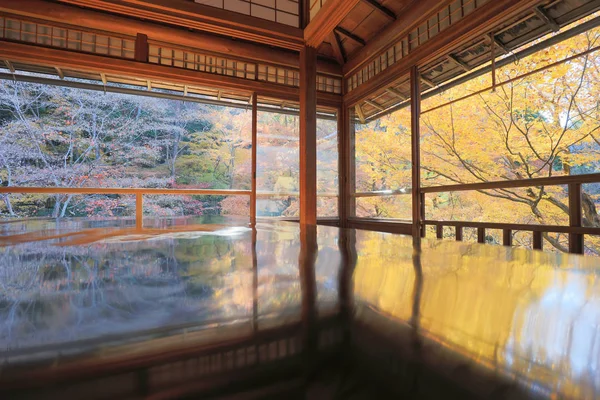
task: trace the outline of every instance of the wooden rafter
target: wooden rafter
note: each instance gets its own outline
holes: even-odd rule
[[[350,12],[361,0],[328,0],[306,27],[304,31],[304,39],[307,46],[318,48],[320,45],[328,36],[343,20]]]
[[[422,76],[420,76],[421,81],[431,88],[434,88],[436,86],[434,82]]]
[[[371,7],[376,11],[387,18],[391,21],[397,20],[396,19],[396,15],[390,10],[379,3],[378,1],[374,0],[362,0],[363,2]]]
[[[472,68],[452,54],[448,54],[448,59],[452,62],[456,64],[460,67],[466,72],[470,71]]]
[[[334,31],[330,33],[329,40],[331,44],[333,51],[335,57],[339,64],[342,65],[345,63],[346,59],[343,47],[339,38],[339,37],[335,31]]]
[[[61,68],[57,67],[55,67],[55,69],[57,73],[57,74],[61,80],[64,80],[65,77],[63,72],[62,72]]]
[[[358,36],[350,32],[345,29],[340,27],[336,27],[334,31],[350,39],[363,46],[367,45],[366,44],[365,40]]]
[[[386,88],[385,91],[394,96],[398,98],[403,101],[407,99],[407,97],[405,96],[400,92],[396,89],[391,87],[390,88]]]
[[[496,36],[495,34],[490,34],[489,36],[491,45],[494,45],[503,51],[503,53],[508,54],[510,51]]]
[[[14,74],[15,73],[15,69],[11,62],[7,60],[4,60],[4,63],[6,66],[10,71],[10,72]]]
[[[371,100],[365,100],[365,103],[373,107],[379,111],[384,111],[384,108],[380,105]]]
[[[61,2],[141,19],[203,31],[241,39],[248,40],[293,50],[301,50],[303,43],[302,38],[303,33],[301,29],[281,24],[277,24],[266,20],[196,3],[191,1],[180,0],[60,0]]]
[[[445,30],[444,34],[436,36],[414,49],[407,55],[397,62],[376,75],[365,83],[345,94],[344,103],[351,107],[370,95],[393,85],[400,76],[404,76],[410,72],[410,67],[414,65],[424,65],[446,55],[452,50],[463,44],[486,35],[501,22],[531,10],[537,4],[539,0],[497,0],[486,4],[486,6],[468,15],[457,24]],[[356,63],[356,55],[348,60],[343,69],[347,72],[357,66],[363,66],[365,62]],[[358,56],[363,55],[365,51],[373,49],[374,40],[371,40],[366,47],[357,52]],[[379,57],[381,53],[375,53],[365,59],[370,60]],[[388,42],[381,49],[386,49],[394,42]],[[427,3],[428,0],[424,0],[415,3]],[[381,33],[376,40],[385,36]],[[389,26],[397,24],[402,18]]]
[[[366,120],[360,104],[356,104],[355,109],[361,123],[364,124]]]
[[[439,10],[440,6],[446,1],[443,0],[421,0],[413,2],[412,6],[403,12],[402,17],[389,24],[362,49],[357,52],[348,61],[344,67],[344,73],[345,75],[359,69],[386,49],[401,37]]]
[[[561,29],[560,28],[559,24],[550,16],[547,13],[541,6],[536,6],[534,10],[536,14],[553,32],[557,32]]]

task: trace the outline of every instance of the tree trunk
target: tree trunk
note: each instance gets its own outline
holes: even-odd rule
[[[59,215],[61,203],[60,199],[60,195],[56,194],[58,195],[55,195],[55,202],[52,214],[52,218],[57,218]]]
[[[592,198],[586,193],[582,193],[582,202],[584,225],[594,227],[600,227],[600,217],[597,211],[596,206]]]
[[[62,207],[61,213],[60,214],[60,218],[66,217],[65,216],[66,212],[71,200],[72,200],[73,195],[69,195],[67,199],[64,203]]]
[[[4,197],[4,201],[6,205],[9,215],[14,217],[15,216],[10,199],[9,194],[6,194]]]

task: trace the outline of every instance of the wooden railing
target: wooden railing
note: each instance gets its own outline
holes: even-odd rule
[[[582,211],[582,184],[600,182],[600,172],[595,174],[575,175],[518,180],[449,185],[420,188],[421,215],[425,215],[424,209],[426,193],[454,192],[461,191],[506,189],[512,188],[554,186],[559,185],[568,185],[569,226],[538,225],[530,224],[496,223],[482,222],[423,220],[421,224],[421,235],[425,236],[427,226],[432,225],[436,227],[436,238],[443,238],[443,226],[451,226],[455,228],[455,237],[457,241],[461,241],[463,237],[463,228],[477,228],[478,243],[485,243],[486,229],[497,229],[503,231],[503,245],[512,247],[512,231],[528,231],[533,233],[533,249],[543,249],[543,233],[566,233],[569,237],[569,253],[584,254],[584,235],[600,235],[600,227],[584,227]]]
[[[18,193],[51,194],[75,194],[79,195],[86,194],[105,194],[136,195],[136,228],[143,229],[143,195],[181,195],[185,196],[194,195],[221,196],[226,196],[237,195],[254,197],[253,191],[249,190],[193,189],[131,188],[106,188],[84,187],[19,187],[11,186],[7,187],[0,187],[0,194]]]
[[[582,184],[600,183],[600,173],[590,174],[562,176],[506,181],[499,181],[426,187],[420,188],[420,199],[421,215],[425,216],[425,195],[433,193],[468,191],[476,191],[502,189],[564,185],[568,185],[568,192],[569,226],[534,224],[527,224],[463,221],[447,221],[423,219],[419,224],[421,236],[425,237],[427,226],[435,226],[437,238],[442,239],[444,227],[454,227],[456,241],[463,241],[463,228],[472,228],[477,229],[477,239],[479,243],[485,243],[487,229],[502,230],[503,234],[502,244],[506,246],[512,246],[512,232],[517,231],[524,231],[531,232],[533,241],[532,248],[537,249],[543,249],[543,233],[558,233],[569,234],[569,253],[583,254],[584,248],[584,235],[600,235],[600,227],[584,227],[582,211]],[[403,188],[396,190],[386,190],[366,192],[358,192],[353,195],[354,198],[383,197],[410,195],[411,188]],[[353,221],[377,221],[377,231],[384,225],[393,223],[389,220],[357,218],[352,218]],[[394,225],[400,221],[393,221]],[[406,224],[411,223],[404,220]]]
[[[112,195],[116,194],[121,195],[136,195],[136,228],[143,229],[143,195],[179,195],[186,196],[193,195],[216,196],[250,196],[250,201],[255,203],[256,199],[265,198],[290,197],[300,197],[300,192],[258,191],[254,194],[252,190],[210,189],[185,189],[153,188],[108,188],[86,187],[31,187],[9,186],[0,186],[0,194],[9,194],[13,193],[52,194],[90,195],[99,194]],[[337,198],[340,194],[332,192],[317,193],[317,198]],[[256,215],[251,211],[249,216],[252,225],[256,222]],[[326,218],[320,222],[328,222]],[[290,218],[280,218],[283,220]],[[334,219],[338,222],[338,217]]]

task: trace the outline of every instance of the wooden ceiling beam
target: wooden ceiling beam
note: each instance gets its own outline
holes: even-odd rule
[[[378,1],[374,0],[362,0],[364,3],[368,5],[383,16],[387,18],[391,21],[397,20],[396,19],[396,15],[390,10],[386,7],[380,4]]]
[[[157,41],[192,49],[200,52],[213,53],[217,55],[228,56],[239,60],[260,61],[272,64],[299,68],[299,53],[292,51],[284,50],[217,36],[201,32],[193,32],[183,29],[165,26],[160,24],[112,15],[97,11],[39,0],[20,0],[18,1],[0,1],[0,11],[20,16],[39,19],[39,20],[57,23],[62,25],[67,24],[74,28],[97,30],[135,37],[140,33],[147,35],[150,41]],[[323,60],[317,60],[317,72],[341,77],[341,68],[337,63]]]
[[[346,58],[343,47],[339,38],[339,37],[335,31],[334,31],[332,32],[331,32],[329,37],[329,41],[331,44],[333,51],[335,57],[339,64],[342,65],[346,62]]]
[[[358,36],[340,27],[336,27],[333,31],[349,38],[350,39],[363,46],[367,45],[366,44],[365,40]]]
[[[328,36],[343,20],[350,12],[361,0],[328,0],[309,23],[304,30],[304,39],[307,46],[318,48],[321,44]]]
[[[261,96],[276,98],[292,101],[299,101],[299,89],[297,88],[266,82],[245,79],[153,64],[145,64],[141,66],[139,62],[89,54],[75,53],[71,51],[48,48],[32,45],[2,41],[0,48],[0,59],[67,70],[76,70],[98,74],[102,77],[104,85],[106,82],[106,75],[114,75],[124,77],[131,77],[148,81],[168,82],[192,86],[198,86],[217,89],[238,91],[244,94],[256,92]],[[340,107],[342,99],[340,95],[320,92],[317,95],[318,104],[327,107]]]
[[[303,33],[302,29],[285,25],[254,17],[185,0],[59,0],[60,2],[103,11],[181,27],[203,31],[241,39],[254,41],[268,45],[299,51],[303,44]]]
[[[370,95],[393,85],[399,78],[409,73],[412,66],[417,65],[424,65],[448,54],[460,45],[472,40],[485,36],[500,23],[530,10],[537,4],[540,0],[497,0],[486,4],[486,6],[466,16],[461,22],[445,30],[443,35],[438,35],[414,49],[398,62],[392,65],[355,89],[344,95],[344,103],[351,107]],[[345,71],[352,60],[343,66]]]

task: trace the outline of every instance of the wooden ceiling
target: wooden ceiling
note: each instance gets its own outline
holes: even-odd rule
[[[307,25],[301,17],[303,29],[267,20],[191,0],[18,0],[0,0],[0,12],[49,24],[68,24],[67,29],[84,27],[88,30],[128,36],[132,40],[142,34],[152,46],[189,52],[184,58],[200,50],[210,56],[226,58],[226,62],[271,67],[274,79],[247,78],[243,84],[245,88],[263,89],[272,82],[271,95],[288,99],[297,95],[299,83],[290,88],[279,82],[279,75],[297,74],[299,63],[298,51],[308,46],[317,49],[319,57],[317,64],[318,79],[332,80],[336,89],[328,94],[336,98],[335,103],[359,108],[364,119],[370,120],[408,102],[407,74],[409,66],[420,66],[424,93],[437,90],[448,81],[459,78],[495,58],[499,59],[522,46],[600,9],[600,0],[319,0],[323,6]],[[241,86],[240,80],[227,77],[216,77],[212,74],[203,74],[203,84],[211,81],[216,85],[227,78],[228,85]],[[218,1],[240,1],[251,5],[268,2],[279,4],[273,0],[214,0]],[[299,17],[304,16],[300,9],[312,0],[289,3],[298,7]],[[136,72],[141,75],[156,66]],[[4,36],[10,40],[19,41],[13,37]]]
[[[318,49],[319,55],[322,57],[332,59],[341,64],[354,57],[369,42],[398,18],[412,5],[419,0],[360,0],[321,45]]]

